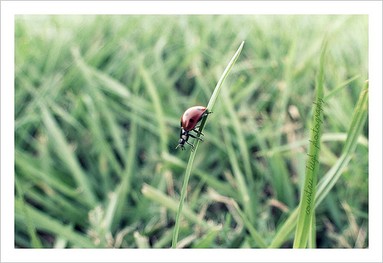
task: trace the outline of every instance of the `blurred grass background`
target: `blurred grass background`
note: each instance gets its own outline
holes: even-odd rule
[[[364,82],[368,77],[368,16],[270,16],[266,15],[248,16],[38,16],[16,16],[15,30],[15,247],[98,247],[169,248],[188,152],[175,150],[178,141],[180,116],[189,106],[206,104],[224,68],[242,40],[246,41],[241,55],[225,82],[225,86],[204,131],[205,138],[198,151],[189,187],[179,238],[180,246],[192,248],[236,248],[268,246],[285,220],[299,203],[300,189],[303,182],[316,74],[322,41],[328,37],[328,52],[325,70],[325,95],[341,87],[334,96],[325,101],[323,135],[321,149],[319,178],[335,164],[341,152],[351,121],[352,113]],[[366,124],[354,156],[341,178],[316,211],[317,248],[368,247],[368,124]],[[293,235],[281,246],[292,247]]]

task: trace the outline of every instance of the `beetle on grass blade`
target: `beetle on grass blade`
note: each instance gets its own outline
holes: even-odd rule
[[[193,106],[185,111],[183,115],[181,117],[181,129],[179,142],[176,148],[176,149],[180,146],[183,151],[185,147],[184,148],[185,143],[189,144],[191,146],[192,150],[194,149],[194,145],[188,142],[189,137],[195,138],[201,141],[203,141],[202,139],[191,133],[191,131],[193,131],[199,135],[203,135],[200,131],[196,130],[198,128],[197,125],[202,119],[204,117],[211,113],[211,112],[208,111],[206,107],[200,106]]]

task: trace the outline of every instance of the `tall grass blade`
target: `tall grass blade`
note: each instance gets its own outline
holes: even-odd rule
[[[316,100],[313,109],[313,115],[311,127],[310,138],[309,152],[306,164],[304,187],[301,193],[301,196],[299,208],[298,222],[297,224],[293,248],[306,248],[311,224],[315,215],[314,209],[315,205],[315,198],[319,165],[320,143],[323,124],[323,103],[324,67],[324,59],[326,51],[326,44],[324,43],[321,53],[320,59],[319,70],[316,82]]]
[[[317,187],[317,191],[315,199],[315,208],[319,205],[327,195],[343,173],[343,171],[348,164],[358,144],[358,138],[362,130],[367,118],[368,108],[368,82],[366,82],[365,86],[361,91],[357,104],[354,111],[350,127],[348,131],[347,139],[342,151],[340,158],[319,182]],[[298,217],[298,208],[296,208],[285,222],[279,229],[269,246],[271,248],[278,248],[286,241],[293,231],[296,225],[296,221]]]
[[[140,67],[140,73],[146,88],[151,98],[155,112],[156,117],[159,130],[160,142],[161,148],[161,152],[167,152],[168,139],[166,135],[166,130],[165,123],[166,123],[159,94],[155,84],[146,69],[142,64]]]
[[[176,220],[173,235],[172,244],[172,248],[176,248],[178,239],[180,219],[184,202],[186,195],[187,186],[189,181],[193,164],[200,141],[196,139],[195,149],[191,152],[185,173],[185,177],[181,191],[180,201],[176,216]],[[234,55],[225,69],[218,82],[209,101],[207,108],[208,111],[211,111],[216,101],[223,83],[231,69],[235,63],[239,56],[243,48],[244,42],[243,41]],[[207,118],[206,116],[202,121],[199,130],[201,133],[206,123]]]
[[[73,152],[70,148],[70,145],[67,141],[64,135],[58,126],[58,125],[46,107],[42,102],[40,106],[42,114],[42,118],[47,130],[50,139],[55,146],[58,154],[61,158],[67,165],[72,173],[75,180],[78,186],[82,191],[86,200],[90,207],[93,207],[97,201],[97,199],[92,188],[91,183],[86,175],[83,171],[80,165]]]
[[[316,199],[318,204],[326,197],[328,193],[338,180],[340,177],[344,168],[350,161],[358,143],[358,139],[361,132],[365,123],[367,118],[368,108],[368,82],[367,80],[363,89],[360,94],[359,99],[354,111],[352,121],[349,129],[347,138],[341,156],[336,163],[331,169],[324,177],[322,181],[318,185],[318,193]]]

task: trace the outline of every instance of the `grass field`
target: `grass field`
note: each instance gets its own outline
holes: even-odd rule
[[[192,105],[206,105],[220,76],[241,42],[246,41],[243,50],[224,83],[212,113],[206,122],[204,139],[196,153],[179,228],[178,248],[238,248],[293,247],[298,208],[304,183],[317,75],[320,68],[320,58],[323,54],[324,97],[322,133],[318,163],[318,194],[309,246],[321,248],[368,248],[368,125],[357,104],[368,75],[368,16],[196,16],[16,16],[15,25],[15,247],[43,248],[167,248],[171,247],[176,215],[190,149],[176,150],[180,129],[180,115]],[[327,41],[327,52],[321,53],[323,41]]]

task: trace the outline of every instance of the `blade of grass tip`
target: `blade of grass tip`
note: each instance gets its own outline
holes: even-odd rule
[[[182,211],[188,183],[190,177],[191,171],[200,140],[196,140],[195,149],[191,152],[185,173],[185,177],[183,182],[179,204],[179,206],[176,215],[176,220],[174,229],[173,233],[172,244],[172,248],[177,248],[177,243],[179,232],[180,216],[181,218]],[[232,58],[229,63],[226,67],[217,84],[215,88],[207,106],[207,111],[211,111],[216,101],[223,83],[231,69],[235,63],[239,56],[242,50],[244,45],[244,41],[243,41]],[[199,131],[202,132],[206,122],[207,116],[202,120]]]
[[[315,216],[314,210],[315,206],[315,198],[317,183],[317,177],[319,166],[320,140],[323,123],[323,105],[324,65],[324,60],[326,52],[326,43],[325,41],[322,47],[320,58],[319,69],[316,82],[316,100],[313,109],[313,114],[311,126],[309,152],[306,164],[306,168],[304,186],[301,192],[301,197],[300,201],[298,218],[293,247],[296,248],[306,248],[307,244],[308,236],[310,232],[310,226],[312,221],[312,217]]]
[[[216,100],[218,96],[223,83],[231,69],[235,63],[239,56],[242,50],[244,45],[244,41],[242,41],[242,42],[234,55],[228,64],[220,78],[217,84],[209,101],[207,108],[210,110],[212,109],[215,104]]]

